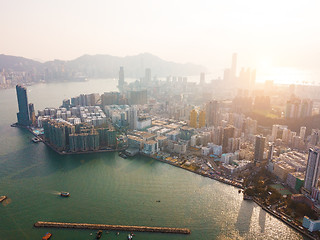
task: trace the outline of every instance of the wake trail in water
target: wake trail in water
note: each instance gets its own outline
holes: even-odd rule
[[[60,195],[61,192],[53,190],[51,190],[47,192],[50,194],[55,195]]]

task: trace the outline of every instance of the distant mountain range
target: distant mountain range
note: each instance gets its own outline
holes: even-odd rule
[[[7,71],[22,71],[27,72],[44,80],[50,81],[63,80],[72,80],[80,76],[84,76],[90,78],[117,78],[118,76],[120,66],[124,66],[125,77],[134,78],[139,78],[144,76],[146,68],[151,68],[152,76],[164,77],[167,76],[184,76],[197,75],[207,70],[203,66],[189,63],[183,64],[166,61],[158,57],[148,53],[145,53],[133,56],[119,57],[107,55],[84,55],[78,58],[69,61],[55,60],[42,63],[37,61],[21,57],[0,54],[0,70],[4,69]]]

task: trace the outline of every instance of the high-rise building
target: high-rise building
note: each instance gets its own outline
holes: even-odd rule
[[[231,72],[229,68],[228,68],[224,70],[223,80],[226,84],[227,83],[231,80]]]
[[[206,115],[205,111],[200,111],[199,116],[199,128],[205,127],[206,123],[205,125]]]
[[[303,125],[300,129],[300,137],[302,141],[304,141],[306,132],[306,127],[304,126]]]
[[[197,128],[197,112],[194,108],[190,113],[190,123],[189,125],[193,128]]]
[[[16,89],[18,104],[19,111],[17,114],[18,124],[23,126],[27,126],[30,125],[29,111],[28,106],[27,92],[26,88],[20,85],[16,85]]]
[[[133,130],[137,128],[138,115],[136,106],[131,106],[128,113],[128,117],[129,129]]]
[[[219,105],[218,101],[214,100],[209,102],[206,105],[206,120],[207,126],[210,126],[217,125],[218,121]]]
[[[261,162],[263,159],[264,151],[265,141],[265,137],[264,137],[261,135],[257,135],[255,140],[255,144],[254,159],[255,162]]]
[[[205,81],[205,73],[203,72],[201,72],[200,77],[200,85],[204,85]]]
[[[273,159],[274,147],[274,143],[272,142],[270,142],[268,146],[268,162],[269,162]]]
[[[280,127],[280,126],[276,124],[272,126],[272,133],[271,137],[272,135],[272,140],[275,141],[277,139],[278,131]]]
[[[307,164],[305,178],[304,184],[304,188],[311,193],[312,189],[313,188],[317,188],[318,186],[318,181],[320,174],[320,160],[319,158],[320,154],[320,150],[318,149],[314,149],[310,148],[309,151]]]
[[[136,90],[134,91],[128,91],[128,101],[130,105],[142,105],[147,103],[147,90]]]
[[[124,79],[124,69],[121,65],[119,73],[118,87],[121,93],[122,90],[123,92],[123,87],[125,82]]]
[[[230,74],[231,76],[231,81],[233,81],[233,83],[236,79],[237,62],[237,53],[233,53],[232,58],[232,62]]]
[[[29,109],[29,116],[31,124],[35,126],[36,124],[36,119],[35,114],[34,105],[35,104],[31,103],[28,105]]]
[[[145,71],[145,83],[147,83],[151,82],[151,69],[150,68],[146,68]]]
[[[233,126],[230,126],[223,129],[223,135],[222,148],[223,152],[227,152],[228,148],[229,138],[233,138],[234,137],[235,129]]]

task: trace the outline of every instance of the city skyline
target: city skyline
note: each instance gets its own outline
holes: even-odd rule
[[[289,82],[317,81],[320,75],[317,69],[319,43],[319,21],[316,11],[319,7],[319,3],[315,1],[309,1],[307,5],[296,1],[269,2],[264,4],[248,0],[240,3],[236,1],[231,1],[224,3],[213,3],[209,1],[194,2],[190,1],[182,3],[165,1],[160,2],[140,1],[136,2],[122,1],[113,4],[102,1],[91,4],[85,1],[69,2],[56,1],[51,3],[37,1],[27,2],[13,1],[9,3],[3,4],[2,13],[0,18],[2,22],[6,22],[2,32],[5,37],[2,43],[2,54],[15,55],[45,61],[56,59],[67,60],[73,59],[84,54],[108,54],[116,56],[134,55],[145,52],[149,52],[167,60],[184,63],[189,62],[205,65],[212,74],[219,75],[229,65],[231,53],[238,53],[238,69],[245,67],[257,68],[257,81],[268,79]]]

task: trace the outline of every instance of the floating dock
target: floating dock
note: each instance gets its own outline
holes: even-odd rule
[[[35,227],[56,228],[62,228],[81,229],[85,229],[106,230],[127,231],[146,232],[168,233],[183,234],[189,234],[191,233],[190,229],[186,228],[178,228],[158,227],[136,226],[113,225],[97,224],[77,223],[73,223],[51,222],[45,222],[39,221],[34,224]]]
[[[7,199],[7,196],[0,196],[0,203],[6,199]]]

